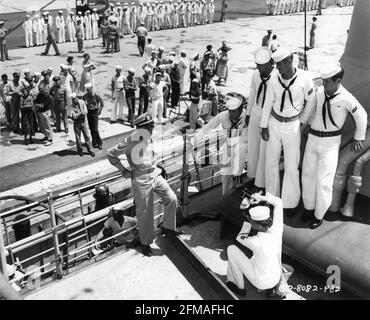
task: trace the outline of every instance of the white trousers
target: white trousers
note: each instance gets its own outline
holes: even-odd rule
[[[252,262],[238,247],[234,245],[230,245],[227,249],[228,262],[227,273],[227,280],[232,282],[236,284],[240,289],[244,289],[244,275],[250,283],[257,288],[263,290],[273,288],[278,282],[280,278],[280,274],[276,280],[276,277],[271,275],[271,276],[268,280],[266,277],[265,281],[261,281],[257,276],[254,266]]]
[[[76,32],[74,24],[69,24],[67,28],[69,40],[72,42],[76,41],[76,35],[75,37]]]
[[[280,122],[271,116],[268,124],[269,132],[269,139],[266,145],[266,163],[265,168],[266,191],[276,196],[280,197],[280,183],[279,166],[281,153],[281,149],[283,148],[284,156],[284,173],[281,196],[283,202],[284,208],[293,208],[297,207],[301,196],[299,180],[299,169],[298,171],[300,156],[300,144],[301,138],[300,123],[298,119],[294,121],[284,123]]]
[[[159,98],[161,99],[153,100],[152,103],[152,116],[154,121],[157,122],[162,122],[163,104],[163,98]],[[158,116],[158,121],[157,119]]]
[[[59,28],[58,31],[58,43],[64,43],[65,41],[65,28],[63,27],[64,28]]]
[[[47,26],[44,26],[43,31],[43,44],[46,44],[47,42]]]
[[[85,39],[88,40],[92,38],[92,29],[90,25],[87,25],[85,28]]]
[[[38,29],[37,31],[36,29],[35,35],[36,41],[36,45],[38,46],[43,44],[43,30]]]
[[[261,112],[262,112],[260,107],[255,106],[252,110],[248,127],[248,148],[247,175],[251,178],[255,178],[255,184],[257,187],[264,188],[265,186],[265,169],[266,147],[266,143],[261,137],[260,120],[261,122]]]
[[[31,28],[30,30],[26,30],[24,31],[25,33],[25,39],[26,47],[33,46],[33,33]]]
[[[98,37],[98,22],[93,22],[92,27],[92,35],[93,39],[97,39]]]
[[[124,23],[123,26],[123,33],[125,34],[129,34],[130,36],[134,35],[134,34],[129,24],[128,23]]]
[[[302,167],[302,196],[305,209],[310,210],[315,210],[315,218],[322,220],[332,201],[333,184],[337,167],[341,140],[341,136],[329,137],[317,137],[311,134],[309,134],[305,150]]]
[[[143,245],[148,245],[152,243],[154,238],[154,193],[157,193],[161,197],[164,208],[163,223],[163,227],[173,230],[176,230],[176,217],[177,197],[164,178],[160,175],[153,179],[145,179],[145,173],[143,176],[132,179],[133,194],[135,199],[136,211],[140,240]]]
[[[211,12],[209,16],[209,23],[213,23],[214,17],[214,12]]]
[[[123,108],[126,104],[125,93],[124,91],[120,92],[116,92],[115,94],[115,98],[112,109],[111,114],[111,121],[117,121],[117,109],[118,111],[118,119],[123,119]]]

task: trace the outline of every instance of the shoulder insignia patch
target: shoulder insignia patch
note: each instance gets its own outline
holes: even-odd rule
[[[310,95],[313,93],[313,88],[311,88],[307,94]]]
[[[357,111],[357,105],[354,109],[353,108],[351,112],[354,113]]]

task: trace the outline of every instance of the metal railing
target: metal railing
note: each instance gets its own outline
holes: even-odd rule
[[[20,276],[11,280],[10,283],[19,282],[23,280],[39,278],[46,274],[53,273],[58,280],[64,276],[64,270],[70,269],[70,264],[86,256],[90,259],[94,257],[93,248],[100,244],[133,231],[136,227],[125,230],[99,241],[92,240],[89,231],[101,223],[108,217],[110,208],[118,207],[122,210],[128,210],[134,206],[133,197],[93,213],[85,214],[83,209],[82,192],[89,191],[97,185],[108,182],[118,181],[124,179],[120,173],[116,173],[111,176],[68,191],[55,194],[50,190],[47,191],[47,196],[45,200],[31,202],[25,205],[0,214],[0,219],[4,225],[6,244],[0,243],[0,268],[3,273],[7,274],[6,263],[7,259],[14,265],[22,266],[22,264],[30,263],[34,260],[40,258],[41,265],[34,266],[32,271],[27,270]],[[21,240],[11,243],[9,238],[8,227],[39,216],[43,214],[49,214],[51,223],[50,227]],[[80,216],[68,220],[57,214],[56,209],[67,203],[75,202],[79,200]],[[6,219],[25,210],[34,209],[41,205],[45,210],[29,214],[25,217],[8,225]],[[188,185],[199,185],[203,182],[217,177],[222,171],[219,171],[210,177],[200,179],[198,169],[194,166],[187,169],[189,175],[195,171],[195,180]],[[19,261],[17,255],[40,244],[42,250]],[[162,159],[166,168],[179,162],[176,152]],[[168,179],[170,186],[184,177],[183,171],[179,174],[173,171],[174,176]],[[77,199],[61,203],[55,202],[76,195]],[[155,216],[156,221],[162,217],[163,211]],[[218,139],[210,139],[209,148]],[[196,160],[201,160],[210,156],[205,154]],[[0,241],[4,240],[0,227]],[[49,240],[52,240],[52,246],[47,247]],[[76,248],[70,250],[74,243]],[[219,156],[218,152],[211,156]],[[154,202],[159,203],[160,199]],[[59,218],[61,222],[57,223]]]

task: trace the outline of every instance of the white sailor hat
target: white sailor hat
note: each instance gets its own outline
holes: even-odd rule
[[[97,8],[93,8],[94,13],[96,10],[97,12]]]
[[[60,65],[61,69],[66,70],[70,69],[70,67],[68,65],[62,64]]]
[[[82,12],[80,11],[78,11],[77,14],[82,15]]]
[[[165,49],[162,45],[160,48],[159,46],[159,50],[164,51],[165,51]]]
[[[157,72],[156,71],[155,76],[159,76],[157,75],[162,76],[161,72]]]
[[[68,12],[72,15],[74,15],[74,12],[72,11]]]
[[[145,113],[137,117],[133,123],[134,126],[140,127],[147,124],[154,123],[152,116],[148,113]]]
[[[147,67],[145,67],[144,70],[146,72],[151,72],[152,71],[151,68]]]
[[[21,72],[26,73],[30,73],[30,69],[28,68],[25,69]]]
[[[123,4],[126,6],[128,6],[130,4],[126,2],[126,3]]]
[[[169,52],[169,55],[175,56],[177,54],[173,51]]]
[[[61,10],[59,10],[58,13],[63,14],[63,11]]]
[[[34,76],[39,77],[41,77],[41,73],[39,72],[34,72]]]
[[[25,16],[28,18],[31,16],[28,14]]]
[[[178,65],[179,63],[178,59],[177,61],[176,59],[173,63],[174,65]]]
[[[199,56],[199,53],[195,53],[192,57],[192,59],[194,59]]]
[[[261,65],[265,64],[271,60],[271,54],[270,50],[266,47],[261,47],[257,49],[254,55],[255,63]]]
[[[197,83],[199,83],[199,80],[196,78],[195,77],[192,81],[192,82]]]
[[[90,10],[86,10],[85,13],[90,13]]]
[[[166,68],[167,67],[163,64],[162,64],[158,66],[159,70],[165,70]]]
[[[128,69],[128,72],[134,74],[135,73],[135,69],[131,67],[131,68]]]
[[[76,98],[77,96],[78,95],[74,92],[73,91],[70,95],[70,98]]]
[[[120,2],[116,2],[116,5],[119,6],[120,6]]]
[[[4,23],[4,21],[0,21],[0,25],[3,25]]]
[[[249,208],[249,213],[252,220],[257,221],[262,221],[268,219],[270,216],[270,209],[266,206],[257,206],[250,209]]]
[[[49,15],[47,14],[51,13],[49,11],[45,11],[45,14]]]
[[[286,47],[279,47],[271,56],[275,63],[279,62],[283,60],[293,54],[290,48]]]
[[[87,83],[84,85],[85,89],[88,89],[93,87],[92,83]]]
[[[339,63],[331,63],[329,64],[328,64],[320,70],[322,80],[323,79],[328,79],[339,73],[342,69]]]
[[[115,68],[117,70],[122,70],[122,66],[120,65],[116,65]]]
[[[233,97],[226,101],[226,106],[228,110],[234,110],[238,109],[241,105],[242,104],[242,100],[241,99],[236,97]]]

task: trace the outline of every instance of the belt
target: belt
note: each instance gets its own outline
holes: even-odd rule
[[[318,137],[330,137],[337,136],[341,135],[342,131],[341,129],[336,131],[327,131],[329,132],[321,131],[317,131],[311,128],[310,127],[309,133]]]
[[[288,117],[283,117],[275,113],[274,109],[272,109],[271,113],[274,118],[280,122],[284,122],[283,123],[287,122],[291,122],[297,120],[299,118],[300,114],[294,115],[296,116]]]

